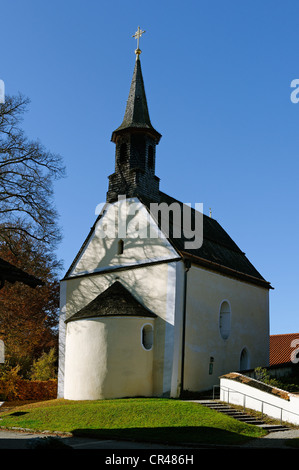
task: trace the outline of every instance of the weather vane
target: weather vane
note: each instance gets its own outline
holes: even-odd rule
[[[145,31],[141,30],[139,26],[138,25],[138,30],[136,32],[132,37],[136,39],[137,39],[137,49],[135,51],[136,56],[137,54],[137,59],[138,57],[141,53],[141,51],[139,47],[139,42],[140,38]]]

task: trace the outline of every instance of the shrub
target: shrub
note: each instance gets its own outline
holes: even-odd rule
[[[254,371],[256,380],[258,380],[266,384],[271,385],[271,386],[280,388],[280,384],[278,380],[274,378],[271,378],[270,375],[265,368],[259,367],[257,367]]]
[[[271,386],[276,387],[289,392],[299,392],[299,380],[297,376],[295,376],[283,377],[279,380],[275,378],[272,378],[266,369],[261,367],[259,367],[254,370],[255,376],[256,379]]]
[[[43,381],[56,378],[56,363],[57,359],[55,355],[55,350],[53,347],[48,353],[44,352],[39,359],[34,361],[31,370],[31,377],[30,375],[31,380],[38,380]]]
[[[0,396],[2,400],[7,400],[7,396],[12,396],[16,394],[18,388],[17,383],[20,378],[19,376],[20,366],[18,365],[14,367],[13,368],[4,370],[1,376],[0,381]]]
[[[0,379],[0,395],[2,400],[13,401],[35,400],[38,401],[54,399],[57,397],[57,380],[52,379],[47,381],[37,381],[25,380],[14,376],[9,379]]]

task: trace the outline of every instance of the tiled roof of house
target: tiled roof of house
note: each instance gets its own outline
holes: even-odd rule
[[[289,334],[284,334],[270,335],[270,359],[269,361],[270,365],[284,364],[285,363],[292,362],[291,357],[292,352],[299,347],[299,333],[291,333]]]

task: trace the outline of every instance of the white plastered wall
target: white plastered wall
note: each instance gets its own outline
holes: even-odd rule
[[[120,282],[146,307],[157,315],[154,324],[154,345],[152,353],[153,373],[152,394],[156,396],[167,396],[177,392],[179,376],[181,344],[181,328],[180,324],[182,301],[176,294],[177,283],[179,284],[181,262],[172,262],[146,266],[122,271],[101,273],[91,276],[76,277],[63,282],[67,285],[65,287],[66,305],[62,312],[66,311],[66,318],[68,318],[90,302],[101,292],[105,291],[116,279]],[[69,322],[67,326],[67,335],[71,334],[72,339],[66,341],[66,354],[68,365],[65,371],[67,375],[73,375],[76,368],[75,364],[78,360],[73,352],[75,347],[76,337],[74,333],[78,330],[79,322]],[[87,327],[83,336],[82,330],[77,338],[79,351],[81,342],[88,342],[87,331],[92,335],[97,331],[90,329],[89,324],[81,323]],[[101,340],[103,354],[97,351],[104,358],[109,351],[109,361],[113,357],[111,345],[107,348]],[[119,325],[118,331],[123,331],[124,319],[115,318],[115,323],[109,323],[109,328]],[[98,321],[97,328],[99,337],[103,338],[103,330],[107,331],[108,323],[105,327]],[[68,396],[71,396],[70,388],[74,381],[66,377],[66,388]],[[95,386],[97,396],[100,396],[99,383]],[[180,328],[177,334],[175,327],[176,320]],[[61,318],[61,333],[63,336],[63,328],[64,322]],[[63,374],[61,373],[61,384],[60,391],[63,388]],[[140,334],[138,333],[138,343],[140,346]],[[80,375],[86,380],[85,372]],[[110,382],[105,375],[106,383]],[[112,396],[110,389],[108,398]],[[131,319],[126,319],[128,325]],[[61,391],[59,396],[64,396]]]
[[[59,349],[58,372],[58,390],[57,394],[58,398],[64,398],[64,388],[65,354],[66,327],[65,323],[66,315],[66,307],[67,297],[66,299],[67,282],[63,280],[60,284],[60,305],[59,328]]]
[[[219,376],[234,370],[239,370],[241,350],[246,347],[250,358],[249,367],[267,366],[269,359],[269,293],[268,289],[244,282],[192,265],[187,278],[186,338],[185,359],[185,370],[184,389],[192,391],[208,390],[219,383]],[[220,303],[227,300],[231,308],[231,321],[230,334],[226,340],[221,337],[219,326]],[[213,360],[213,364],[210,370],[211,357]]]
[[[68,323],[67,328],[65,367],[65,385],[64,394],[65,399],[82,400],[113,399],[123,397],[146,396],[153,396],[153,349],[147,350],[142,346],[141,337],[141,330],[145,324],[150,324],[154,327],[154,318],[124,317],[113,316],[79,320]]]
[[[139,301],[158,316],[155,323],[155,339],[156,345],[153,353],[154,369],[153,375],[154,379],[153,393],[158,395],[170,393],[173,374],[173,364],[172,357],[176,352],[174,345],[175,338],[174,329],[174,320],[176,313],[177,262],[172,261],[181,259],[170,243],[161,233],[146,209],[137,199],[133,199],[119,202],[108,206],[95,231],[91,235],[68,275],[68,279],[61,282],[60,339],[59,396],[64,396],[64,357],[66,329],[64,321],[90,302],[98,295],[105,290],[116,280],[122,282]],[[124,240],[124,252],[119,255],[117,247],[122,234],[116,233],[117,237],[102,236],[103,230],[116,221],[118,227],[123,229],[124,217],[128,217],[126,236]],[[151,234],[154,238],[141,238],[146,227],[146,233]]]
[[[138,264],[168,260],[179,257],[177,253],[162,233],[144,205],[136,198],[132,198],[118,201],[112,204],[108,205],[72,269],[69,276],[81,275],[93,272],[104,272],[107,268],[114,269],[125,267],[134,266]],[[124,240],[124,251],[120,256],[118,253],[118,241]]]

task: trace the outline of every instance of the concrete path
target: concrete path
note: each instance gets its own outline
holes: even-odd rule
[[[299,429],[290,429],[289,431],[285,431],[271,432],[263,438],[255,439],[248,443],[241,446],[245,448],[250,447],[261,448],[284,449],[293,449],[286,444],[286,440],[292,439],[299,438]],[[299,450],[299,448],[296,449]]]

